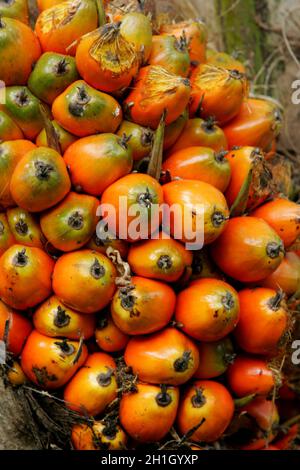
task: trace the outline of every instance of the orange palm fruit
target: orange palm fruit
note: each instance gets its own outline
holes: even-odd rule
[[[184,111],[188,103],[190,96],[190,84],[188,79],[174,75],[162,67],[157,66],[148,66],[141,69],[137,77],[134,87],[127,98],[124,101],[125,112],[130,116],[131,120],[138,124],[156,129],[159,123],[164,110],[166,110],[166,124],[169,124],[176,120]]]

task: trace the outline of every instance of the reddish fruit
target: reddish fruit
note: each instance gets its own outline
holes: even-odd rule
[[[261,148],[267,151],[275,137],[279,134],[281,123],[281,116],[276,106],[271,101],[256,99],[249,99],[243,102],[239,114],[229,123],[224,128],[224,132],[228,141],[228,144],[230,149],[235,146],[251,146]]]
[[[224,192],[229,184],[231,172],[228,160],[225,158],[226,152],[215,153],[212,149],[204,147],[190,147],[178,151],[168,157],[163,164],[163,170],[168,172],[172,178],[178,177],[184,179],[199,180],[210,184],[222,192]]]
[[[280,293],[279,294],[274,290],[266,288],[255,288],[253,289],[244,289],[239,292],[240,308],[240,319],[235,332],[236,339],[240,347],[245,351],[252,354],[273,355],[277,352],[288,326],[288,313],[286,305]]]
[[[0,110],[0,140],[3,141],[22,139],[24,136],[22,131],[16,123],[12,120],[10,116],[4,112],[5,111]]]
[[[84,315],[64,306],[57,297],[52,296],[37,308],[33,316],[33,322],[36,329],[41,334],[52,337],[64,337],[72,340],[87,339],[91,338],[95,332],[96,320],[93,315]]]
[[[156,333],[146,336],[138,336],[130,340],[125,351],[124,357],[127,365],[131,367],[134,374],[138,375],[140,381],[151,383],[160,384],[179,385],[185,383],[194,375],[199,365],[199,354],[196,345],[184,334],[173,328],[168,328]]]
[[[163,239],[161,234],[160,239],[147,240],[130,247],[128,257],[128,261],[133,271],[139,276],[156,279],[167,282],[174,282],[178,281],[188,268],[189,269],[192,263],[192,254],[184,248],[184,246],[171,238]]]
[[[5,213],[0,213],[0,257],[4,254],[7,249],[14,244],[15,244],[15,240],[12,232],[9,226],[6,215]]]
[[[143,238],[148,238],[150,234],[156,232],[161,222],[161,214],[157,214],[156,205],[163,204],[163,190],[159,183],[152,177],[146,174],[141,174],[137,173],[127,175],[110,185],[104,192],[101,199],[102,211],[102,216],[105,216],[105,222],[110,227],[115,227],[116,234],[119,238],[131,241],[137,241]],[[105,207],[106,203],[110,208],[112,204],[115,208],[116,220],[112,211],[107,213]],[[138,218],[141,223],[137,225],[135,222]]]
[[[170,430],[175,420],[179,401],[179,392],[177,388],[162,385],[161,387],[153,385],[138,383],[136,392],[130,393],[123,395],[120,404],[120,421],[126,432],[130,435],[132,439],[141,443],[146,443],[157,442],[164,438]]]
[[[230,423],[234,412],[234,403],[232,397],[224,386],[214,381],[197,381],[188,386],[181,399],[177,416],[177,425],[181,436],[185,435],[195,427],[200,426],[192,433],[191,440],[197,442],[213,442],[220,438]]]
[[[29,141],[20,139],[21,140],[6,141],[0,143],[0,185],[1,189],[0,198],[0,208],[6,209],[7,208],[16,205],[12,197],[10,190],[10,183],[13,172],[18,163],[25,154],[31,150],[35,149],[35,145]]]
[[[116,325],[113,321],[110,314],[106,313],[107,314],[100,313],[97,320],[97,324],[95,332],[95,339],[100,349],[106,352],[114,352],[124,350],[129,340],[129,336],[122,332]]]
[[[139,335],[148,334],[160,330],[170,322],[175,308],[176,296],[172,288],[167,285],[157,281],[140,277],[133,277],[130,284],[125,287],[120,287],[115,294],[111,304],[111,311],[112,317],[115,323],[120,330],[129,335]]]
[[[178,235],[180,240],[189,244],[197,241],[196,237],[202,234],[204,244],[211,243],[218,238],[225,228],[229,216],[229,212],[225,198],[219,190],[207,183],[201,181],[189,180],[177,180],[169,183],[163,186],[164,196],[164,201],[170,206],[174,205],[174,210],[170,218],[170,227],[172,236],[176,238],[177,230],[182,224],[182,233]],[[194,223],[190,224],[185,219],[188,211],[193,222]]]
[[[21,360],[21,365],[24,372],[29,379],[31,381],[42,388],[48,390],[57,389],[65,385],[75,373],[84,363],[87,357],[87,349],[85,345],[81,345],[76,341],[70,341],[65,339],[61,340],[45,336],[34,330],[28,338],[22,353]]]
[[[226,274],[237,280],[244,282],[255,282],[263,279],[276,270],[283,258],[284,248],[281,240],[273,229],[264,220],[253,217],[238,217],[230,219],[224,231],[212,247],[211,253],[214,260],[221,270]]]
[[[137,77],[135,85],[129,95],[124,101],[125,110],[134,122],[143,126],[150,126],[153,130],[157,128],[164,111],[166,109],[166,125],[174,122],[183,112],[187,106],[190,96],[190,83],[188,79],[177,76],[169,72],[160,66],[149,66],[141,69]]]
[[[109,303],[113,296],[115,289],[115,284],[116,270],[112,263],[108,258],[101,254],[90,250],[82,250],[66,254],[59,258],[55,266],[53,274],[53,289],[58,298],[67,306],[84,313],[93,313],[102,309]]]
[[[217,341],[228,335],[237,325],[239,318],[239,302],[237,292],[228,284],[220,280],[212,279],[203,279],[193,282],[192,286],[180,292],[177,298],[175,314],[176,321],[182,325],[182,329],[185,333],[194,338],[201,341]]]
[[[64,159],[69,170],[73,186],[79,192],[84,192],[96,196],[102,194],[104,190],[117,180],[131,172],[133,162],[132,157],[132,153],[128,143],[129,136],[119,137],[113,134],[107,133],[91,136],[80,139],[70,146],[64,155]]]
[[[253,208],[260,204],[269,196],[271,191],[272,175],[269,168],[266,163],[264,154],[262,153],[260,149],[252,147],[242,147],[233,150],[226,155],[226,157],[229,162],[231,170],[231,179],[226,191],[225,196],[229,206],[231,207],[234,203],[243,187],[245,181],[251,172],[252,177],[247,201],[246,208]],[[256,215],[254,213],[250,215]]]
[[[273,289],[282,289],[283,291],[288,297],[294,294],[299,290],[300,286],[300,259],[298,255],[292,252],[288,252],[277,269],[260,283],[262,286]]]
[[[92,416],[96,416],[103,412],[107,405],[113,401],[117,396],[117,384],[115,376],[116,365],[114,359],[105,353],[95,353],[90,355],[84,365],[75,375],[65,388],[64,393],[64,399],[68,408],[82,414]]]
[[[300,236],[300,205],[287,199],[277,198],[269,202],[268,202],[257,209],[252,213],[253,216],[264,219],[277,233],[283,241],[286,248],[290,247]]]
[[[236,70],[228,70],[210,65],[206,64],[200,64],[193,72],[191,76],[191,84],[192,88],[191,95],[190,113],[193,116],[199,112],[202,117],[206,118],[213,116],[220,125],[224,124],[234,118],[239,112],[244,99],[246,98],[248,90],[247,83],[245,76]]]
[[[96,4],[88,0],[70,0],[55,4],[41,13],[37,19],[35,27],[35,31],[40,41],[43,51],[55,52],[63,54],[67,54],[74,55],[76,51],[77,41],[85,34],[97,28],[98,24],[98,18]]]
[[[126,449],[127,437],[123,430],[117,425],[113,424],[109,421],[94,421],[92,425],[82,424],[73,425],[71,438],[73,446],[77,450],[84,451],[94,450],[108,451],[122,450]]]
[[[255,421],[259,429],[257,432],[255,437],[247,444],[241,447],[242,450],[260,450],[271,442],[272,442],[278,431],[279,417],[278,411],[276,405],[272,400],[268,400],[263,397],[258,397],[253,400],[247,405],[240,410],[242,414],[246,414],[251,417],[251,419]]]
[[[220,152],[226,150],[228,147],[227,141],[224,133],[222,129],[218,127],[213,119],[204,120],[200,118],[196,118],[192,119],[189,119],[179,137],[174,144],[168,151],[168,156],[180,150],[183,150],[188,147],[194,146],[210,148],[216,152]]]
[[[227,373],[227,378],[229,386],[232,391],[236,396],[241,397],[247,396],[252,394],[259,395],[268,395],[273,390],[275,383],[274,375],[265,360],[249,356],[245,356],[239,355],[229,367]]]
[[[32,69],[33,64],[36,62],[41,54],[41,50],[39,42],[34,33],[29,27],[18,20],[5,17],[7,18],[1,18],[0,25],[0,40],[1,44],[0,59],[1,64],[5,64],[6,65],[1,67],[0,75],[0,79],[4,82],[6,86],[15,85],[24,85],[27,81]]]
[[[10,306],[17,309],[23,310],[36,305],[48,297],[51,292],[51,279],[54,266],[54,261],[45,252],[38,248],[19,245],[13,245],[4,253],[0,259],[0,296],[2,300]]]
[[[28,318],[19,313],[14,311],[0,300],[0,337],[1,341],[5,341],[7,350],[16,356],[19,356],[22,350],[26,340],[32,329],[32,325]]]

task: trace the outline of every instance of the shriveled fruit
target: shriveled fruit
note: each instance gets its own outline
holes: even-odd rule
[[[175,240],[168,238],[164,239],[162,235],[159,239],[147,240],[130,247],[128,257],[128,261],[133,271],[138,275],[143,277],[156,279],[167,282],[175,282],[179,280],[181,276],[185,273],[186,269],[190,268],[192,261],[192,254],[184,248],[184,246]]]
[[[143,61],[143,54],[149,55],[149,42],[151,46],[152,34],[150,19],[140,13],[133,12],[126,15],[122,18],[120,22],[108,23],[82,38],[77,48],[76,55],[76,63],[79,71],[84,80],[92,86],[99,90],[110,93],[115,93],[121,91],[128,86],[136,75],[140,66]]]
[[[39,39],[44,52],[48,51],[66,54],[75,55],[77,42],[81,36],[97,28],[98,24],[98,19],[97,10],[95,2],[88,0],[69,0],[52,6],[41,13],[38,18],[35,27],[35,31]]]
[[[232,398],[227,389],[222,385],[213,381],[197,381],[189,385],[181,398],[178,411],[177,420],[177,424],[180,435],[185,435],[196,426],[200,426],[192,433],[191,440],[197,442],[213,442],[220,438],[230,423],[234,412],[234,403]]]
[[[160,386],[138,383],[136,392],[125,394],[122,398],[120,404],[120,421],[126,432],[136,441],[143,443],[157,442],[164,438],[170,430],[175,420],[179,401],[179,390],[174,387],[170,387],[163,385]]]
[[[38,248],[21,245],[13,245],[4,253],[0,259],[0,298],[11,307],[22,310],[35,306],[49,296],[51,292],[51,278],[54,266],[54,261],[45,252]]]
[[[240,193],[240,192],[251,171],[251,180],[249,190],[246,200],[245,205],[248,209],[255,207],[263,202],[270,194],[272,190],[272,173],[265,159],[263,152],[258,148],[246,146],[246,147],[237,148],[229,152],[226,157],[229,162],[231,170],[231,179],[226,191],[225,196],[230,207],[233,205]],[[254,213],[250,215],[255,215]]]
[[[111,311],[112,317],[116,325],[125,333],[129,335],[135,335],[148,334],[160,330],[170,322],[175,308],[176,296],[173,290],[167,285],[157,281],[140,277],[133,277],[130,284],[124,287],[120,287],[115,294],[111,304]]]
[[[292,252],[287,252],[281,263],[276,270],[263,280],[260,282],[261,286],[273,289],[282,289],[284,293],[288,296],[295,294],[300,288],[300,258],[297,254]]]
[[[215,153],[212,149],[205,147],[188,147],[170,155],[164,162],[163,167],[163,171],[168,171],[172,178],[178,177],[185,179],[193,179],[203,181],[210,184],[223,192],[225,191],[229,183],[231,174],[230,166],[228,160],[225,158],[226,152]]]
[[[239,355],[229,367],[227,373],[227,378],[229,386],[232,391],[236,396],[241,397],[247,396],[252,394],[259,395],[268,395],[273,389],[275,385],[275,378],[272,370],[268,367],[268,363],[265,360],[251,356]]]
[[[81,338],[88,339],[92,337],[94,333],[96,325],[96,318],[92,315],[85,315],[77,312],[63,305],[56,296],[52,296],[48,299],[37,308],[33,316],[33,323],[36,330],[41,334],[52,337],[62,337],[74,340],[78,340]]]
[[[90,416],[96,416],[103,412],[107,405],[113,401],[117,396],[117,384],[115,374],[116,365],[114,359],[105,353],[95,353],[90,355],[85,363],[84,367],[79,370],[65,388],[64,393],[64,399],[68,408],[83,414],[87,414]]]
[[[235,337],[240,347],[245,351],[252,354],[273,355],[277,353],[280,346],[284,341],[289,322],[288,312],[286,304],[281,293],[276,293],[275,290],[267,288],[254,288],[252,289],[244,289],[239,292],[240,308],[240,319],[235,332]]]
[[[150,56],[147,62],[151,65],[158,65],[163,67],[170,72],[183,77],[187,77],[190,69],[190,57],[188,51],[188,46],[186,38],[183,34],[179,39],[172,35],[153,35],[153,42]]]
[[[58,298],[69,307],[84,313],[93,313],[105,307],[109,302],[113,296],[115,289],[115,283],[116,271],[110,260],[102,254],[88,250],[82,250],[63,255],[57,262],[53,274],[53,289]]]
[[[111,96],[96,90],[82,80],[78,80],[72,84],[61,94],[54,100],[52,107],[52,112],[55,120],[64,128],[71,133],[77,136],[82,137],[94,134],[108,132],[115,132],[122,120],[122,111],[117,101]]]
[[[15,311],[3,302],[0,299],[0,339],[6,343],[7,351],[11,352],[14,356],[19,356],[22,350],[26,340],[32,329],[32,325],[29,319],[20,313]]]
[[[45,52],[39,59],[35,65],[28,81],[28,86],[34,95],[46,103],[51,104],[57,96],[61,93],[72,83],[79,78],[74,58],[70,56],[49,52]]]
[[[276,231],[283,241],[286,248],[292,245],[300,235],[300,205],[287,199],[281,198],[275,198],[275,199],[263,205],[254,211],[252,215],[263,219]]]
[[[271,227],[264,221],[255,217],[238,217],[230,219],[224,231],[216,241],[212,247],[211,253],[214,260],[221,270],[226,274],[237,280],[244,282],[255,282],[263,279],[276,270],[283,258],[284,249],[282,241]]]
[[[276,106],[271,101],[256,99],[249,99],[243,102],[238,115],[229,123],[223,128],[225,134],[228,141],[229,148],[236,146],[250,146],[262,148],[264,150],[268,150],[273,140],[279,133],[281,126],[281,116]]]
[[[235,70],[228,70],[207,64],[200,64],[193,72],[191,76],[191,87],[192,85],[190,112],[193,116],[198,113],[202,117],[207,118],[213,116],[219,124],[223,124],[233,119],[239,112],[242,104],[247,95],[247,82],[243,74]]]
[[[176,238],[177,228],[182,225],[183,229],[179,239],[189,244],[197,243],[201,245],[211,243],[218,238],[225,228],[229,216],[229,212],[225,198],[221,192],[210,184],[201,181],[191,180],[180,180],[173,181],[163,186],[164,196],[164,201],[170,206],[174,207],[173,214],[170,221],[170,228],[172,236]],[[187,212],[189,212],[188,220],[192,219],[191,225],[186,221]]]
[[[190,336],[201,341],[216,341],[221,339],[228,335],[237,325],[239,318],[239,302],[237,292],[228,284],[220,280],[214,279],[203,279],[193,282],[192,286],[178,293],[175,314],[176,321],[180,324],[183,331]]]
[[[236,70],[243,74],[247,73],[246,72],[246,69],[243,63],[238,60],[232,56],[224,52],[215,52],[214,50],[214,53],[208,55],[206,63],[213,65],[217,67],[221,67],[225,68],[229,70]]]
[[[70,341],[66,339],[60,339],[47,337],[34,330],[28,338],[21,356],[21,365],[24,372],[31,381],[40,387],[47,390],[52,390],[57,389],[65,385],[80,367],[85,363],[87,356],[87,346],[76,341]]]
[[[105,221],[109,227],[114,227],[114,230],[119,238],[132,241],[137,241],[143,238],[148,238],[148,236],[158,230],[161,220],[161,214],[157,214],[157,205],[163,204],[163,190],[159,183],[152,177],[146,174],[141,174],[137,173],[127,175],[111,184],[104,192],[101,199],[101,204]],[[116,219],[111,211],[107,213],[105,206],[106,204],[114,206]]]
[[[16,85],[25,85],[30,74],[34,63],[36,62],[41,54],[41,50],[39,42],[32,30],[29,27],[18,20],[10,18],[3,18],[2,16],[0,23],[0,41],[1,45],[0,56],[0,63],[6,65],[1,67],[0,78],[7,86]]]
[[[0,213],[0,256],[11,246],[15,243],[15,240],[12,232],[9,226],[6,214],[4,213]]]
[[[13,199],[20,207],[31,212],[38,212],[49,208],[56,204],[65,197],[70,190],[71,184],[67,169],[63,159],[55,150],[44,147],[39,147],[27,153],[19,162],[15,168],[10,181],[10,191]]]
[[[170,155],[191,146],[206,147],[210,148],[216,152],[225,151],[228,147],[227,141],[223,131],[215,122],[212,118],[205,120],[198,118],[189,119],[179,137],[174,144],[168,151],[168,155]]]
[[[128,140],[131,137],[125,135],[120,137],[110,133],[91,136],[80,139],[70,146],[64,155],[64,159],[69,169],[72,183],[75,189],[79,192],[84,192],[96,196],[102,194],[104,190],[116,181],[130,172],[132,168],[132,154]]]
[[[200,358],[200,363],[194,377],[198,379],[209,379],[217,377],[221,375],[226,371],[229,366],[233,361],[235,357],[232,341],[227,337],[215,342],[199,342],[198,347]]]
[[[95,197],[84,194],[77,194],[71,191],[62,202],[42,215],[40,221],[42,230],[48,241],[56,248],[62,251],[67,252],[78,249],[86,244],[93,234],[96,228],[99,218],[96,213],[99,203]]]
[[[120,137],[127,136],[128,138],[127,146],[132,150],[132,156],[134,161],[138,161],[150,154],[152,148],[153,138],[153,131],[149,128],[144,127],[129,121],[124,120],[118,130],[117,133]]]
[[[119,329],[113,321],[110,314],[101,312],[97,319],[97,324],[95,332],[95,339],[100,349],[106,352],[114,352],[124,350],[129,340],[129,336]]]
[[[134,374],[138,375],[139,380],[150,383],[159,384],[179,385],[185,383],[193,376],[199,365],[199,354],[196,346],[192,340],[174,328],[168,328],[159,332],[145,336],[139,336],[131,339],[126,348],[124,356],[126,364],[132,368]]]
[[[188,79],[177,76],[169,72],[160,66],[148,66],[141,69],[137,77],[136,82],[134,87],[128,96],[123,102],[125,111],[130,117],[132,121],[143,126],[150,126],[153,130],[157,128],[164,111],[166,111],[166,125],[174,122],[184,111],[188,103],[190,96],[190,83]]]
[[[127,437],[121,427],[113,423],[102,421],[94,421],[92,425],[82,424],[73,425],[71,438],[73,445],[76,450],[100,450],[105,451],[124,450],[126,447]]]

